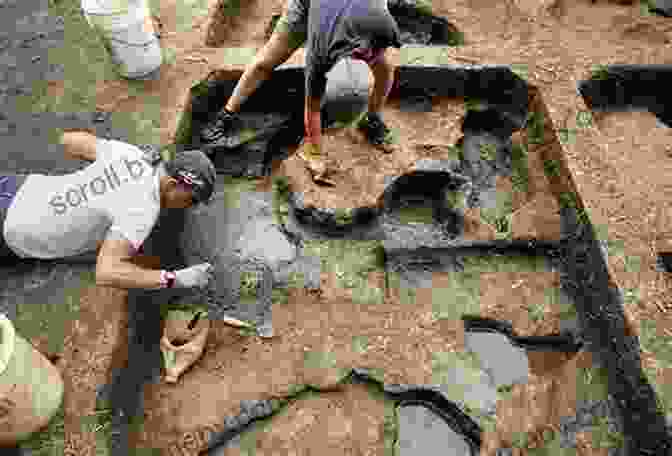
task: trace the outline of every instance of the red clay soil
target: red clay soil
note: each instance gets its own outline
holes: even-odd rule
[[[429,380],[431,353],[462,344],[459,322],[432,321],[431,306],[418,290],[417,307],[403,307],[390,298],[382,306],[359,307],[344,299],[320,299],[298,292],[290,297],[289,304],[276,306],[273,315],[277,338],[268,342],[238,336],[233,329],[213,325],[205,355],[177,385],[158,385],[147,388],[146,401],[147,419],[137,444],[143,447],[185,447],[184,438],[210,425],[215,430],[227,414],[237,413],[239,400],[285,394],[291,385],[316,375],[315,382],[327,385],[337,377],[324,370],[308,372],[300,367],[304,348],[334,352],[339,365],[381,367],[387,381],[422,382]],[[559,128],[580,109],[586,109],[576,92],[577,80],[587,78],[593,63],[672,63],[670,21],[659,17],[641,17],[639,2],[623,6],[608,2],[594,3],[581,0],[553,2],[528,0],[497,2],[486,0],[434,0],[435,14],[445,16],[465,33],[466,46],[446,50],[447,63],[528,64],[529,82],[540,89],[554,128]],[[608,224],[610,237],[624,240],[628,254],[642,254],[641,273],[624,272],[621,259],[609,257],[610,266],[619,285],[641,288],[641,301],[625,306],[639,318],[650,318],[669,328],[663,312],[670,303],[669,282],[653,270],[653,254],[650,243],[666,225],[661,215],[666,207],[663,176],[668,158],[663,150],[650,146],[652,135],[659,136],[651,119],[614,115],[599,121],[603,136],[593,128],[577,132],[577,142],[559,148],[594,222]],[[73,322],[60,362],[66,382],[65,402],[68,455],[93,455],[94,435],[82,432],[80,417],[94,410],[95,386],[107,380],[114,352],[124,353],[126,316],[125,293],[98,288],[83,296],[80,317]],[[163,45],[177,50],[174,64],[164,66],[160,80],[147,83],[144,95],[130,98],[126,81],[101,81],[97,90],[98,109],[136,113],[152,95],[157,96],[161,112],[161,142],[168,143],[172,139],[190,87],[206,77],[210,71],[226,66],[224,49],[204,46],[208,18],[198,18],[192,30],[176,34],[174,3],[162,1],[160,16],[164,29]],[[556,358],[553,368],[537,368],[528,385],[514,388],[514,401],[499,403],[500,422],[495,436],[485,436],[486,449],[505,441],[512,431],[530,430],[530,436],[572,411],[577,366],[581,355],[569,361]],[[249,2],[254,19],[231,23],[234,28],[223,40],[222,46],[262,46],[266,22],[283,7],[280,1]],[[538,329],[518,316],[520,310],[500,308],[492,311],[515,322],[516,328],[533,333]],[[369,349],[360,356],[349,347],[353,335],[369,335]],[[389,167],[402,167],[411,157],[398,156],[377,162],[382,174]],[[430,130],[452,145],[455,128]],[[303,50],[299,50],[290,62],[302,63]],[[311,439],[301,439],[301,449],[311,445]],[[326,396],[309,410],[325,406]],[[328,435],[315,427],[315,439]],[[332,393],[346,403],[347,393]],[[446,120],[436,117],[432,120],[437,126]],[[353,170],[351,180],[362,182]],[[287,426],[296,426],[296,420],[287,420]],[[538,211],[530,209],[528,219]],[[363,157],[379,157],[375,152]]]

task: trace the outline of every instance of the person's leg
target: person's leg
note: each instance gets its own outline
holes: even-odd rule
[[[368,112],[370,113],[379,114],[385,103],[394,83],[395,68],[393,64],[389,59],[384,52],[380,56],[368,64],[374,76],[374,84],[371,96],[369,99]]]
[[[389,129],[383,121],[381,114],[382,109],[386,102],[394,83],[395,67],[385,55],[385,49],[380,52],[372,56],[367,62],[374,76],[374,86],[369,98],[368,111],[364,117],[359,121],[359,127],[364,133],[370,143],[378,147],[381,147],[384,152],[389,153],[393,152],[395,148],[392,142],[391,133]]]
[[[289,59],[296,49],[304,44],[307,31],[307,13],[303,0],[287,0],[281,17],[276,24],[269,40],[257,55],[253,63],[247,67],[235,88],[225,107],[229,112],[238,112],[241,106],[258,87],[271,76],[274,69]]]
[[[269,40],[256,56],[254,61],[245,70],[224,108],[233,113],[239,112],[241,107],[244,103],[258,88],[262,83],[270,78],[274,69],[289,59],[296,49],[302,44],[297,33],[285,28],[286,22],[281,18]]]
[[[22,259],[7,245],[4,236],[4,225],[8,211],[20,187],[25,180],[25,176],[4,176],[0,175],[0,264],[4,265],[11,264],[15,264]]]
[[[275,27],[270,39],[257,54],[253,62],[248,65],[229,98],[223,110],[218,113],[210,124],[202,131],[201,136],[205,142],[212,142],[218,140],[228,130],[232,127],[235,121],[235,114],[239,112],[243,104],[258,88],[264,81],[268,80],[275,68],[285,62],[305,41],[307,34],[307,16],[302,0],[288,0],[285,10]]]

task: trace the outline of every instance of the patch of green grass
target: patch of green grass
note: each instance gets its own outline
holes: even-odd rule
[[[552,287],[545,290],[544,303],[550,308],[558,309],[558,317],[562,320],[569,320],[574,319],[577,315],[577,311],[576,307],[569,297],[558,287]]]
[[[657,321],[649,319],[644,319],[639,323],[641,324],[640,335],[640,344],[643,349],[655,355],[658,366],[662,368],[672,368],[672,337],[665,335],[661,335],[657,330]]]
[[[250,141],[254,139],[257,135],[257,131],[253,129],[244,129],[240,131],[240,139],[241,143],[245,143]]]
[[[226,208],[240,208],[241,193],[250,193],[255,192],[258,179],[249,177],[218,176],[225,184],[223,188],[223,196],[224,194],[223,202]]]
[[[399,432],[397,408],[395,404],[386,402],[383,427],[383,436],[385,452],[385,455],[390,455],[397,456],[399,453],[398,440],[399,436]]]
[[[399,220],[404,224],[433,224],[433,211],[431,207],[427,207],[414,205],[400,208],[397,213]]]
[[[510,217],[512,213],[513,203],[513,195],[509,192],[501,192],[496,195],[497,200],[494,207],[481,207],[480,211],[481,217],[485,223],[487,223],[496,228],[498,235],[504,238],[510,236]]]
[[[385,267],[383,247],[381,241],[353,241],[337,239],[321,241],[307,241],[304,245],[304,254],[320,257],[322,272],[336,274],[338,287],[353,289],[353,301],[362,304],[381,304],[384,299],[384,289],[379,287],[371,287],[368,282],[369,272],[383,272]]]
[[[260,278],[259,278],[257,273],[250,271],[242,271],[240,277],[241,285],[240,287],[241,303],[255,302],[257,297],[257,290],[259,283]]]
[[[445,200],[447,207],[455,209],[462,210],[466,209],[467,205],[467,198],[465,192],[460,190],[453,191],[451,190],[446,190],[445,195]]]
[[[511,64],[510,67],[513,73],[522,79],[526,81],[528,80],[529,76],[529,72],[528,65],[526,64]]]
[[[655,369],[650,366],[646,366],[643,370],[648,382],[652,387],[656,394],[657,408],[659,412],[665,415],[672,413],[672,384],[659,380],[658,371],[659,369]],[[664,370],[660,368],[661,373]]]
[[[623,291],[624,303],[629,304],[634,304],[640,302],[641,298],[641,294],[639,288],[624,288]]]
[[[353,351],[357,352],[358,353],[363,353],[367,350],[368,344],[368,338],[365,336],[354,336],[352,340],[352,345]]]
[[[335,210],[335,219],[337,224],[342,225],[347,225],[353,222],[353,208],[339,208]]]
[[[281,225],[286,225],[289,214],[289,198],[290,192],[288,179],[284,176],[278,176],[273,179],[273,216],[275,222]]]
[[[567,447],[567,448],[561,446],[561,441],[560,434],[554,432],[550,430],[544,430],[543,437],[544,445],[536,448],[526,448],[526,454],[530,456],[576,456],[576,448]]]
[[[480,111],[486,109],[487,105],[486,104],[483,100],[477,98],[469,97],[465,97],[464,102],[465,109],[466,111],[473,110]]]
[[[191,30],[193,27],[193,23],[196,18],[203,17],[208,14],[208,0],[178,0],[175,4],[175,12],[177,20],[176,27],[176,32],[185,32]],[[240,5],[240,0],[231,0],[222,4],[224,6],[223,10],[227,16],[233,16],[238,14]]]
[[[464,33],[456,28],[455,28],[449,32],[447,41],[447,45],[452,47],[461,46],[465,45],[465,37]]]
[[[388,288],[395,288],[399,290],[399,298],[401,304],[410,305],[414,305],[416,301],[416,289],[412,287],[401,287],[401,276],[399,272],[390,271],[386,272],[386,276],[387,284]]]
[[[528,306],[527,308],[529,316],[532,321],[537,322],[543,320],[545,313],[546,307],[544,303],[536,303]]]
[[[273,304],[278,304],[283,305],[288,303],[289,299],[289,293],[287,288],[274,288],[272,291],[272,300]]]
[[[476,271],[464,271],[451,273],[448,285],[443,287],[432,286],[432,304],[434,317],[437,319],[458,320],[465,314],[479,314],[481,310],[480,307],[480,274]]]
[[[567,145],[574,141],[576,137],[577,130],[573,128],[562,128],[557,130],[560,143],[564,145]]]
[[[608,72],[608,68],[606,65],[602,64],[593,65],[591,72],[591,76],[590,79],[599,80],[603,80],[607,79],[609,74]]]
[[[529,441],[528,434],[525,432],[514,432],[511,438],[511,444],[513,448],[524,449],[528,447]]]
[[[653,15],[654,4],[649,0],[640,0],[640,14],[643,16],[648,17]]]
[[[511,393],[512,391],[512,385],[503,385],[498,387],[497,388],[497,392],[500,393]]]
[[[463,153],[462,148],[457,146],[458,145],[450,145],[452,146],[448,146],[448,154],[447,158],[451,160],[462,161],[463,159]]]
[[[407,65],[419,64],[422,65],[438,66],[447,64],[448,62],[447,52],[448,46],[404,46],[399,50],[400,64]],[[455,38],[457,42],[461,38],[457,36]]]
[[[92,270],[80,274],[79,287],[75,286],[64,291],[62,298],[49,303],[27,299],[17,304],[16,317],[13,322],[16,330],[23,338],[27,340],[46,335],[48,351],[52,353],[60,353],[63,349],[63,341],[71,321],[79,317],[81,296],[84,289],[95,285],[95,274]]]
[[[417,0],[415,4],[418,13],[422,15],[429,16],[433,14],[433,11],[432,4],[431,0]]]
[[[27,440],[21,443],[21,449],[28,450],[31,456],[59,456],[64,454],[65,442],[64,419],[64,412],[62,406],[45,429],[40,432],[34,434]]]
[[[496,158],[496,151],[497,153],[496,145],[492,144],[482,144],[479,146],[480,150],[480,156],[482,160],[489,161],[494,161]]]
[[[171,65],[175,64],[176,60],[177,51],[174,48],[166,46],[161,46],[161,50],[163,57],[163,61],[164,65]]]
[[[609,256],[623,259],[625,270],[628,272],[638,272],[640,271],[642,259],[638,256],[633,256],[625,254],[625,246],[624,241],[611,239],[608,234],[608,226],[600,225],[595,228],[596,238],[602,242],[606,247]]]
[[[62,406],[43,430],[34,434],[27,440],[19,444],[23,450],[28,451],[31,456],[61,456],[66,453],[65,448],[64,411]],[[96,456],[106,456],[110,453],[108,447],[111,436],[111,409],[98,405],[92,414],[81,419],[84,431],[94,433],[96,440]]]
[[[526,146],[519,144],[514,144],[512,148],[512,172],[511,179],[514,191],[525,193],[528,191],[529,181],[529,175],[528,156]]]
[[[586,224],[590,223],[590,219],[587,210],[579,205],[576,195],[572,192],[562,192],[558,197],[558,201],[561,208],[566,209],[574,209],[576,213],[577,221],[581,224]]]
[[[48,60],[50,64],[62,64],[64,68],[63,80],[65,89],[62,95],[54,97],[47,95],[48,80],[34,82],[32,94],[20,98],[17,102],[16,110],[24,112],[91,112],[95,110],[95,96],[96,84],[98,80],[115,79],[119,77],[110,59],[101,39],[94,33],[86,21],[80,9],[80,3],[73,0],[64,0],[57,2],[49,2],[49,14],[53,16],[62,16],[64,20],[65,31],[62,45],[48,50]],[[80,63],[86,61],[86,66]]]
[[[469,272],[479,278],[481,273],[508,272],[547,272],[548,270],[544,257],[540,256],[510,255],[502,255],[497,254],[493,255],[466,256],[462,258],[465,272]]]
[[[548,159],[550,160],[545,160],[543,165],[545,174],[549,177],[560,177],[560,164],[559,160],[555,159]]]
[[[529,143],[534,144],[543,144],[544,140],[544,117],[542,113],[538,112],[528,112],[527,127],[527,131],[528,139]]]
[[[604,368],[596,366],[592,366],[587,368],[579,368],[577,371],[577,401],[586,402],[590,400],[607,400],[609,396],[607,384],[607,374]]]
[[[602,416],[600,417],[595,417],[590,430],[592,435],[593,445],[596,448],[619,448],[623,446],[624,442],[624,437],[621,433],[610,431],[608,427],[609,423],[608,417]]]
[[[239,328],[237,330],[238,334],[243,337],[252,337],[256,336],[257,332],[256,327],[252,326]]]
[[[593,117],[591,111],[578,111],[576,117],[576,124],[578,128],[587,128],[593,125]]]

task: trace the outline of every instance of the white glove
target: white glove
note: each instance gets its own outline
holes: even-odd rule
[[[213,276],[213,268],[211,264],[207,263],[200,264],[175,271],[175,288],[191,288],[195,287],[202,288],[208,285]]]

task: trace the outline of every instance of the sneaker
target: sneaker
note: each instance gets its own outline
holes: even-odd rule
[[[211,143],[217,141],[231,131],[239,117],[234,113],[230,113],[222,109],[215,117],[201,132],[201,139],[206,143]]]
[[[385,124],[382,119],[378,114],[367,113],[358,123],[358,127],[364,134],[369,142],[376,147],[382,147],[384,152],[388,153],[392,152],[392,148],[388,147],[392,145],[391,131]]]

